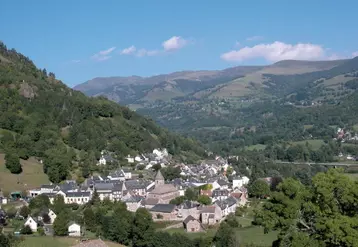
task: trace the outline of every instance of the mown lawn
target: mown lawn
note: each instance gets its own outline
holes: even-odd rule
[[[31,158],[28,160],[21,160],[22,168],[23,169],[22,173],[17,175],[15,174],[11,174],[7,168],[5,167],[4,154],[0,154],[0,187],[3,191],[8,193],[14,191],[21,191],[31,189],[39,186],[43,184],[49,183],[48,177],[43,171],[43,166],[38,162],[35,159]]]

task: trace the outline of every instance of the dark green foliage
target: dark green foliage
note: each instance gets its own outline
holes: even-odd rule
[[[329,246],[333,247],[346,246],[355,246],[358,240],[357,230],[357,211],[355,206],[358,202],[358,184],[347,176],[339,169],[332,169],[325,173],[318,173],[312,180],[312,186],[306,186],[299,182],[291,178],[284,180],[277,188],[277,192],[273,192],[272,197],[269,201],[264,204],[263,209],[257,212],[255,221],[264,226],[265,231],[278,230],[280,231],[279,237],[274,246],[287,246],[288,242],[292,246]]]
[[[251,183],[248,189],[250,195],[257,198],[264,198],[269,196],[270,194],[270,188],[267,182],[263,181],[265,180],[257,179],[259,180],[255,180],[252,184]]]
[[[53,202],[52,207],[51,207],[53,211],[54,211],[56,215],[57,214],[61,213],[62,211],[66,209],[67,205],[65,204],[64,199],[62,195],[56,195]]]
[[[206,195],[199,195],[197,199],[198,202],[204,205],[211,205],[212,201],[210,197]]]
[[[186,200],[186,197],[184,196],[181,196],[177,197],[171,200],[170,203],[170,204],[179,205],[182,203]]]
[[[30,200],[29,207],[31,210],[36,209],[38,209],[49,208],[50,204],[50,200],[49,200],[48,196],[41,194]]]
[[[176,178],[180,178],[180,175],[181,171],[179,167],[167,166],[169,167],[163,168],[162,167],[161,172],[165,179],[166,180],[170,181]]]
[[[197,200],[199,192],[198,194],[198,191],[192,188],[189,188],[185,190],[184,195],[187,200],[193,201]]]
[[[20,212],[19,213],[22,217],[27,218],[28,216],[31,212],[29,208],[30,207],[28,207],[24,205],[24,207],[23,205],[20,209]]]
[[[29,225],[25,225],[21,230],[20,233],[25,235],[29,235],[33,233]]]
[[[5,156],[5,165],[7,169],[9,169],[11,173],[18,174],[22,172],[22,168],[20,162],[19,156],[11,152],[12,153],[7,152]]]
[[[63,211],[58,215],[57,216],[55,220],[53,225],[54,233],[57,236],[65,236],[68,234],[68,230],[69,216],[67,212]]]
[[[147,210],[143,208],[139,208],[136,212],[134,217],[132,233],[132,240],[133,246],[142,247],[150,246],[155,230],[153,226],[152,216],[151,215]]]
[[[97,225],[95,215],[91,207],[88,207],[84,210],[83,215],[83,219],[86,229],[91,231],[94,232],[95,232],[96,226]]]
[[[233,228],[228,224],[226,222],[222,222],[216,234],[214,239],[216,247],[234,247],[239,246],[239,242],[235,235],[234,228]]]
[[[203,149],[194,141],[172,134],[165,130],[160,128],[151,120],[140,116],[126,107],[120,106],[102,97],[90,98],[77,91],[72,90],[56,79],[53,73],[48,74],[45,69],[41,70],[37,69],[31,60],[13,50],[8,50],[1,42],[0,55],[12,62],[0,64],[0,128],[10,131],[14,135],[9,139],[9,135],[1,137],[1,145],[7,149],[11,147],[12,152],[25,159],[31,156],[41,157],[44,162],[44,170],[48,175],[51,181],[56,183],[67,178],[74,167],[74,161],[77,160],[82,167],[83,178],[89,176],[91,169],[95,164],[100,152],[105,149],[114,151],[119,158],[132,154],[150,152],[155,148],[170,147],[171,153],[180,159],[182,152],[189,152],[197,158],[206,154]],[[15,173],[21,172],[18,159],[11,159],[8,168]],[[78,160],[74,149],[85,152],[85,160]]]

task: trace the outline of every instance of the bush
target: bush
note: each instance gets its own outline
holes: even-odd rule
[[[25,235],[29,235],[33,233],[29,225],[25,225],[21,230],[20,233]]]
[[[44,236],[45,234],[45,232],[43,228],[41,226],[40,229],[39,227],[37,231],[40,236]]]

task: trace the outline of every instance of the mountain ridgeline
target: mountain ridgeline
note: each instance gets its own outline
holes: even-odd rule
[[[141,116],[127,108],[119,105],[102,97],[90,98],[80,92],[72,90],[55,78],[54,73],[48,73],[45,69],[41,70],[37,68],[30,59],[17,52],[13,49],[9,50],[4,44],[0,42],[0,150],[25,159],[32,156],[42,159],[44,164],[44,170],[48,175],[51,181],[57,182],[70,177],[71,171],[77,171],[82,176],[87,177],[99,158],[101,150],[107,150],[116,154],[119,159],[123,158],[129,154],[136,154],[146,152],[150,152],[155,148],[167,148],[170,154],[179,159],[195,160],[206,155],[204,149],[194,141],[169,132],[159,127],[151,120]]]
[[[149,116],[161,125],[167,128],[195,138],[206,144],[213,152],[233,154],[238,152],[247,146],[259,144],[267,145],[280,142],[295,141],[303,141],[311,138],[328,140],[334,137],[334,127],[342,127],[351,128],[358,123],[358,119],[356,106],[358,101],[358,57],[350,59],[327,61],[300,61],[290,60],[282,61],[266,66],[241,66],[219,71],[185,71],[145,78],[139,77],[127,77],[97,78],[80,85],[74,88],[90,95],[103,95],[115,101],[124,103],[136,109],[138,113]],[[125,99],[121,95],[131,95]]]

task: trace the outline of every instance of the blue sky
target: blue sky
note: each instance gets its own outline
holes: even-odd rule
[[[150,0],[112,0],[99,1],[85,0],[65,0],[57,1],[39,0],[33,1],[3,0],[1,4],[0,19],[0,38],[9,48],[13,48],[28,56],[40,67],[53,72],[70,87],[98,76],[124,76],[135,75],[146,76],[183,70],[212,69],[221,69],[237,65],[266,64],[283,59],[304,59],[313,60],[351,57],[357,53],[358,49],[357,15],[358,1],[332,1],[310,0],[292,1],[282,0],[242,1],[228,0],[224,1],[190,0],[174,1]]]

